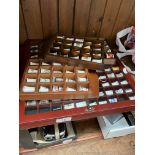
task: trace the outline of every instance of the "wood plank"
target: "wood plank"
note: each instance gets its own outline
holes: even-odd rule
[[[18,5],[20,5],[19,8],[19,43],[22,44],[26,41],[27,37],[27,34],[25,25],[24,21],[23,14],[21,6],[21,4]]]
[[[91,0],[76,0],[75,11],[74,27],[74,35],[83,36],[85,36],[86,35],[87,27],[89,16],[90,8],[91,4]]]
[[[42,27],[41,16],[40,9],[39,0],[21,0],[21,2],[23,10],[25,21],[26,26],[27,28],[28,38],[31,39],[42,39],[43,37]]]
[[[135,6],[134,6],[131,13],[128,21],[127,26],[135,26]]]
[[[92,0],[91,8],[90,12],[89,21],[87,32],[87,36],[91,36],[94,37],[98,36],[102,22],[103,18],[104,11],[106,3],[106,0]]]
[[[115,0],[115,2],[112,0],[108,0],[107,3],[104,15],[104,17],[101,28],[100,32],[99,36],[100,34],[100,37],[102,37],[108,40],[110,40],[111,35],[115,22],[117,15],[118,14],[120,5],[122,0],[117,0],[117,3]]]
[[[57,33],[58,31],[58,17],[57,10],[58,12],[57,7],[57,0],[41,0],[40,2],[41,8],[42,20],[43,28],[44,38],[46,38],[52,35]]]
[[[59,0],[59,33],[60,33],[67,35],[71,35],[72,34],[73,22],[74,4],[74,0]]]
[[[98,122],[96,118],[92,118],[92,119],[81,120],[77,121],[74,122],[76,129],[78,138],[77,141],[79,141],[87,139],[87,140],[93,138],[98,137],[102,137],[102,135]]]
[[[115,138],[113,138],[105,140],[102,138],[90,139],[86,141],[74,142],[67,144],[60,146],[62,147],[58,147],[52,146],[54,147],[48,147],[41,149],[39,149],[36,151],[24,153],[21,155],[134,155],[135,153],[135,134],[132,134],[128,135]]]
[[[132,11],[134,3],[134,0],[129,0],[131,1],[127,0],[123,0],[121,4],[120,9],[118,15],[116,19],[116,22],[111,35],[111,45],[114,46],[115,44],[116,36],[117,32],[118,32],[123,29],[126,28],[126,25],[130,16],[130,14]]]

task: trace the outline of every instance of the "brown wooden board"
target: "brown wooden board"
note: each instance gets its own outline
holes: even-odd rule
[[[88,72],[88,69],[85,69],[81,67],[67,66],[68,65],[62,66],[61,64],[59,65],[53,63],[52,65],[43,65],[44,61],[33,60],[29,60],[27,64],[23,77],[20,90],[20,100],[34,100],[38,99],[42,100],[53,99],[76,99],[93,98],[98,97],[98,78],[96,74],[92,72]],[[35,90],[30,90],[28,89],[33,89]],[[47,89],[49,90],[44,90]]]
[[[129,18],[127,25],[128,26],[135,26],[135,6],[133,6],[132,11]]]
[[[127,0],[123,0],[120,7],[118,15],[116,19],[116,20],[111,36],[112,40],[111,41],[114,45],[116,38],[117,31],[118,32],[123,29],[129,26],[130,25],[125,24],[128,23],[129,18],[130,16],[130,12],[131,14],[134,4],[134,0],[129,0],[131,1]]]
[[[43,28],[44,38],[46,38],[52,35],[57,33],[58,31],[58,6],[57,7],[58,1],[56,0],[41,0],[40,2],[41,8],[42,20]]]
[[[21,6],[23,14],[26,30],[28,35],[28,39],[38,39],[45,38],[57,32],[67,34],[73,34],[79,36],[86,36],[87,27],[88,29],[88,35],[92,34],[93,36],[96,34],[107,39],[109,43],[112,39],[112,45],[116,44],[115,43],[115,35],[117,31],[113,33],[113,28],[116,30],[118,27],[120,31],[123,27],[134,25],[134,5],[132,5],[134,0],[130,1],[124,0],[119,0],[115,1],[111,0],[107,0],[106,5],[102,4],[106,1],[105,0],[21,0]],[[22,24],[20,24],[20,43],[23,43],[22,36],[25,36],[25,33]],[[99,1],[101,1],[101,5],[99,5]],[[101,14],[103,10],[103,16]],[[22,18],[21,14],[19,17]],[[123,10],[121,9],[123,5]],[[22,19],[19,20],[22,21]]]
[[[27,37],[27,34],[25,25],[24,21],[23,14],[21,6],[21,4],[18,5],[20,5],[19,10],[19,28],[20,26],[19,33],[19,43],[22,44],[26,41]]]
[[[90,12],[88,27],[86,36],[97,37],[99,33],[101,25],[103,18],[104,11],[106,4],[106,0],[92,0],[92,2]]]
[[[105,39],[110,40],[111,35],[116,19],[120,6],[122,0],[118,0],[114,2],[113,0],[108,0],[107,3],[105,10],[103,21],[101,27],[100,33],[99,36],[102,37],[107,38]]]
[[[76,141],[86,140],[94,138],[98,138],[102,137],[102,135],[98,122],[96,118],[92,118],[92,119],[81,120],[79,121],[75,121],[75,123],[74,123],[76,128],[78,139]]]
[[[30,39],[41,39],[43,38],[42,23],[41,18],[40,7],[39,0],[21,0],[21,2],[23,10],[24,17],[27,30],[29,40]]]
[[[59,0],[59,33],[65,34],[69,35],[72,34],[73,23],[74,5],[74,0]]]
[[[91,4],[91,0],[76,0],[75,7],[75,11],[74,26],[74,30],[73,34],[76,35],[81,36],[85,36],[86,34],[88,22],[90,9]]]

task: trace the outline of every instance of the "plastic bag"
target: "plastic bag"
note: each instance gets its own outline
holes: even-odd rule
[[[117,33],[116,40],[116,44],[118,47],[118,51],[121,52],[123,53],[117,53],[118,58],[121,59],[121,58],[126,56],[128,55],[132,55],[132,60],[134,64],[135,62],[135,27],[133,26],[130,27],[125,29],[120,31],[120,32]],[[127,35],[127,37],[123,45],[122,41],[121,43],[121,38],[122,38]],[[125,66],[127,69],[128,67],[129,72],[131,72],[131,70],[129,70],[129,67]]]
[[[128,49],[135,49],[135,28],[133,27],[131,27],[131,31],[128,35],[126,41],[124,43],[125,48]]]

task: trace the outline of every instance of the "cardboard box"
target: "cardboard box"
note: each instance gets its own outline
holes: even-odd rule
[[[43,147],[50,146],[58,144],[62,144],[60,143],[64,144],[72,142],[75,138],[76,140],[76,135],[75,126],[74,128],[72,122],[68,122],[64,124],[66,124],[66,128],[65,131],[66,133],[67,131],[67,136],[63,137],[60,136],[64,133],[64,131],[61,131],[61,134],[58,127],[58,124],[56,124],[54,125],[55,131],[55,140],[49,141],[45,141],[42,136],[38,135],[40,136],[31,136],[33,137],[33,141],[36,145],[37,148],[41,148]],[[40,134],[42,133],[37,133]]]
[[[46,132],[44,129],[45,132],[43,132],[43,128],[45,127],[36,128],[34,128],[27,130],[20,130],[20,135],[19,133],[20,138],[20,140],[19,142],[22,147],[26,149],[41,148],[49,146],[51,146],[59,144],[66,144],[71,142],[77,138],[77,133],[74,124],[71,122],[66,122],[63,128],[62,129],[59,125],[61,124],[55,124],[53,127],[54,130],[50,130],[53,129],[48,127],[52,127],[50,126],[45,126],[49,129],[46,128]],[[55,132],[50,132],[53,131]]]
[[[115,117],[114,116],[113,114],[110,121],[110,116],[106,117],[107,116],[103,116],[97,117],[99,124],[100,127],[105,140],[110,138],[124,136],[135,132],[135,126],[129,126],[129,125],[126,120],[123,116],[122,114],[122,117],[120,117],[118,115],[119,114],[115,114],[118,116]],[[117,118],[114,120],[113,120],[114,119],[112,118]],[[112,120],[114,121],[112,123]],[[121,113],[120,115],[121,116]]]

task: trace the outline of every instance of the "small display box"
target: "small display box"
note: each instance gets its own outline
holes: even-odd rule
[[[111,67],[105,67],[103,71],[101,71],[97,72],[97,73],[99,77],[99,100],[102,104],[104,98],[104,103],[118,103],[123,101],[134,100],[135,100],[135,93],[134,86],[132,82],[129,78],[126,78],[130,75],[126,76],[126,72],[125,72],[119,68],[121,67],[115,66]]]
[[[20,100],[34,100],[39,99],[37,100],[57,99],[79,99],[90,98],[94,98],[98,97],[99,91],[99,87],[98,76],[93,72],[88,71],[88,69],[81,67],[77,67],[73,66],[63,65],[59,63],[55,63],[55,62],[49,64],[40,59],[41,60],[38,60],[30,59],[27,64],[23,77],[21,84],[20,91]]]
[[[61,123],[53,125],[44,126],[37,128],[32,128],[27,131],[20,131],[20,143],[22,147],[27,148],[40,148],[55,145],[63,143],[64,144],[71,142],[77,138],[76,131],[76,130],[72,122],[69,122],[65,123]],[[24,142],[24,136],[27,136],[27,141],[25,140]],[[23,133],[26,132],[26,134]]]
[[[110,115],[102,116],[101,116],[97,118],[103,135],[105,140],[110,138],[124,136],[135,132],[135,119],[131,112],[127,112],[129,113],[117,114]]]
[[[30,41],[28,45],[27,47],[26,45],[26,47],[29,52],[30,58],[35,59],[37,59],[43,56],[42,53],[43,46],[44,42],[42,40],[36,39],[37,40]]]
[[[20,129],[26,129],[43,126],[51,124],[59,123],[60,120],[64,122],[96,117],[101,116],[107,114],[122,112],[133,111],[135,106],[135,97],[134,80],[129,73],[127,73],[121,63],[118,61],[116,65],[112,66],[106,66],[102,71],[98,71],[94,73],[97,77],[97,80],[93,83],[94,87],[98,87],[98,96],[93,98],[69,99],[69,95],[67,99],[63,99],[57,98],[58,99],[50,98],[49,100],[45,94],[46,99],[39,99],[40,96],[38,94],[38,98],[30,99],[20,100]],[[53,80],[63,80],[68,82],[74,80],[72,73],[74,69],[78,68],[76,71],[81,76],[78,76],[77,81],[79,80],[84,82],[88,81],[86,79],[85,72],[90,72],[85,69],[80,69],[79,71],[79,67],[69,67],[63,66],[65,74],[71,74],[71,76],[67,76],[67,78],[63,78],[62,76],[58,76],[58,79]],[[39,62],[45,67],[51,66],[44,62]],[[57,66],[62,67],[61,64],[56,63]],[[75,93],[75,92],[70,91],[69,94]],[[51,80],[51,78],[46,77],[46,78]],[[47,72],[46,76],[49,76]],[[55,74],[61,74],[60,72]],[[96,84],[96,81],[100,83]],[[37,77],[37,81],[39,80]],[[90,81],[88,77],[89,83]],[[61,69],[58,70],[61,71]],[[73,83],[75,82],[70,82]]]
[[[81,66],[85,67],[89,69],[95,70],[97,69],[101,70],[103,69],[105,64],[112,65],[114,65],[116,61],[115,56],[113,52],[110,48],[105,39],[101,38],[90,38],[88,37],[84,38],[80,38],[73,36],[67,37],[69,36],[57,36],[52,38],[50,43],[49,44],[49,48],[48,52],[45,56],[46,61],[50,61],[48,62],[55,60],[58,62],[64,63],[65,64],[77,66]]]

